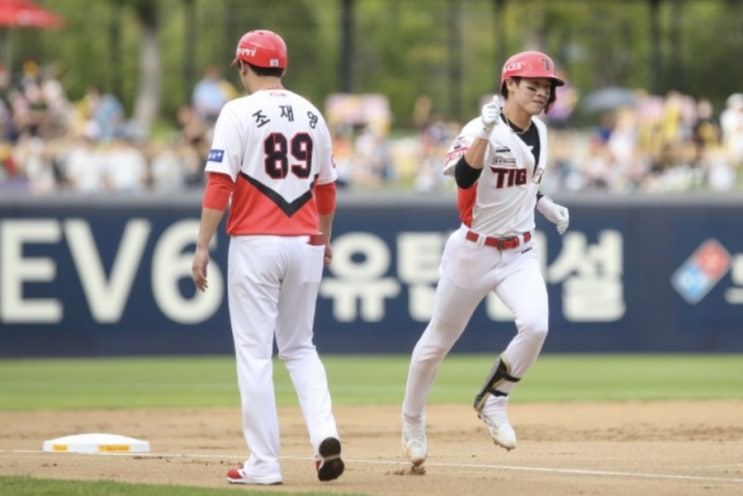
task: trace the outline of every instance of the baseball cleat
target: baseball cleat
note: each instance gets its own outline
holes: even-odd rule
[[[490,436],[496,445],[500,446],[508,450],[515,449],[517,444],[515,431],[510,424],[504,412],[502,414],[498,413],[491,415],[480,412],[478,416],[487,426]]]
[[[232,484],[259,485],[282,485],[282,480],[280,476],[268,477],[258,477],[252,476],[246,473],[242,464],[239,467],[230,469],[227,473],[227,481]]]
[[[336,479],[341,476],[344,471],[345,465],[341,458],[341,444],[339,440],[333,437],[330,437],[323,440],[318,448],[319,456],[316,462],[316,468],[318,472],[318,479],[321,481],[330,481]]]
[[[427,441],[425,431],[425,426],[422,424],[414,424],[403,421],[402,430],[402,447],[414,467],[418,467],[422,465],[427,457]]]

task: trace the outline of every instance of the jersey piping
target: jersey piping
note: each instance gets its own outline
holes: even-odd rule
[[[317,180],[317,175],[312,182],[309,190],[291,202],[289,202],[283,198],[280,194],[256,180],[252,178],[243,172],[241,172],[240,176],[252,184],[255,188],[269,199],[275,203],[278,208],[285,213],[287,217],[291,217],[309,201],[313,199],[312,190]]]

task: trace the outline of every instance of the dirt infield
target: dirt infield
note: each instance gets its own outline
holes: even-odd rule
[[[316,477],[301,413],[296,408],[280,408],[282,436],[282,467],[285,484],[269,488],[271,492],[325,491],[329,494],[403,495],[555,495],[743,495],[743,400],[733,401],[683,402],[511,404],[510,417],[519,437],[518,449],[508,452],[491,444],[485,429],[468,405],[429,406],[428,418],[429,454],[425,475],[411,475],[400,448],[399,407],[341,407],[335,409],[344,444],[345,474],[337,481],[321,484]],[[225,471],[246,457],[237,409],[190,409],[186,410],[151,410],[0,413],[0,474],[65,479],[105,480],[214,487],[230,487],[224,480]],[[96,432],[119,434],[150,441],[152,453],[145,455],[89,455],[41,452],[43,441],[62,436]]]

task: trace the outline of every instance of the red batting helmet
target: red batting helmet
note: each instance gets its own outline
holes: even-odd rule
[[[547,78],[552,80],[555,86],[562,86],[566,83],[556,75],[556,69],[555,65],[550,57],[543,53],[535,51],[524,51],[516,54],[510,57],[505,63],[502,69],[501,82],[501,93],[505,92],[505,84],[508,79],[514,77],[537,78]],[[557,98],[553,88],[545,110],[548,111]]]
[[[277,34],[271,31],[265,30],[254,30],[244,34],[237,45],[235,58],[231,65],[236,65],[239,60],[246,62],[258,67],[269,68],[286,68],[288,63],[287,47],[283,39]]]

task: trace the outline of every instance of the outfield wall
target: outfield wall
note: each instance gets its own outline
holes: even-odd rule
[[[197,234],[200,198],[197,194],[173,198],[0,198],[0,357],[51,356],[102,356],[152,354],[219,354],[232,352],[224,282],[228,239],[220,229],[209,268],[210,291],[196,293],[190,278],[193,245]],[[592,197],[558,198],[571,209],[571,229],[562,237],[538,214],[537,238],[551,301],[550,330],[545,352],[743,352],[743,198],[687,195],[675,197]],[[334,262],[325,275],[318,304],[316,342],[322,353],[409,353],[431,314],[439,258],[448,233],[459,225],[452,195],[343,194],[339,197],[334,236]],[[493,295],[478,308],[455,352],[498,352],[515,332],[508,312]]]

